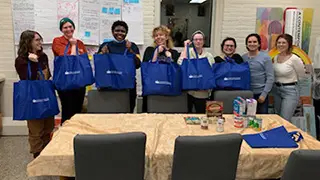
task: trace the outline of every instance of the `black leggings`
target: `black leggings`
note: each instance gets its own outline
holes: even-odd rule
[[[130,105],[130,113],[133,113],[134,111],[134,109],[136,105],[136,99],[137,95],[136,88],[132,89],[129,90]]]
[[[197,114],[202,114],[206,113],[206,104],[207,98],[201,99],[203,98],[196,98],[188,94],[188,113],[193,113],[192,110],[193,110],[193,106],[194,106]]]
[[[62,91],[58,91],[58,93],[61,103],[62,109],[62,113],[61,124],[72,117],[74,115],[77,113],[81,113],[84,100],[85,93],[86,89],[84,86],[83,88],[70,90]]]

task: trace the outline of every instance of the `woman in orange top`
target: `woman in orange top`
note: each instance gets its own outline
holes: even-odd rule
[[[67,55],[76,55],[76,48],[78,45],[79,54],[87,53],[87,51],[85,47],[83,42],[73,37],[74,32],[75,28],[74,22],[70,19],[68,18],[64,18],[60,20],[60,30],[63,34],[62,36],[54,38],[52,46],[52,49],[55,57],[58,56],[63,56],[64,54],[65,49],[68,43],[70,43],[70,45],[67,52]],[[63,91],[58,91],[58,94],[61,102],[62,110],[62,116],[61,123],[71,118],[74,114],[79,113],[81,113],[85,94],[85,87],[81,87],[83,88]]]

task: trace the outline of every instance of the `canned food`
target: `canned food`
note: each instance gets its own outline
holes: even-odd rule
[[[224,119],[220,118],[217,120],[217,124],[216,131],[219,132],[223,132],[224,130]]]
[[[258,129],[256,130],[261,131],[262,127],[262,119],[260,118],[256,118],[255,121],[255,129]]]
[[[201,129],[208,129],[208,125],[209,123],[207,118],[206,117],[202,117],[201,120]]]
[[[234,127],[239,128],[243,128],[243,117],[234,117]]]
[[[255,118],[251,116],[248,116],[247,119],[248,123],[248,127],[250,127],[254,128],[255,120],[254,122]]]

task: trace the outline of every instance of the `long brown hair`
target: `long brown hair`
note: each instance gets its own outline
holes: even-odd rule
[[[20,38],[18,52],[18,56],[27,57],[29,52],[32,52],[32,41],[34,38],[36,33],[41,39],[41,40],[43,39],[41,35],[38,32],[30,30],[26,30],[21,33]],[[41,50],[37,52],[38,55],[42,54],[42,47]]]
[[[292,53],[293,45],[293,37],[291,35],[287,34],[282,34],[277,37],[275,47],[277,47],[278,40],[281,38],[285,39],[286,40],[288,44],[288,48],[287,53]]]
[[[166,41],[167,47],[167,48],[172,49],[174,47],[173,42],[173,41],[170,35],[171,31],[167,26],[161,25],[153,29],[152,36],[152,38],[154,38],[157,32],[160,31],[165,34],[168,38],[167,43]],[[157,45],[155,42],[155,40],[153,45],[156,47]]]

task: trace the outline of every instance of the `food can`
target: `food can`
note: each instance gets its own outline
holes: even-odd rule
[[[208,118],[204,117],[203,117],[201,119],[201,129],[208,129],[208,123],[209,125]]]
[[[261,131],[262,127],[262,119],[260,118],[256,118],[255,121],[255,128],[259,131]]]
[[[239,128],[243,128],[243,120],[244,122],[243,117],[234,117],[234,127]]]
[[[216,131],[219,132],[223,132],[224,130],[224,119],[220,118],[217,120],[217,122]]]

